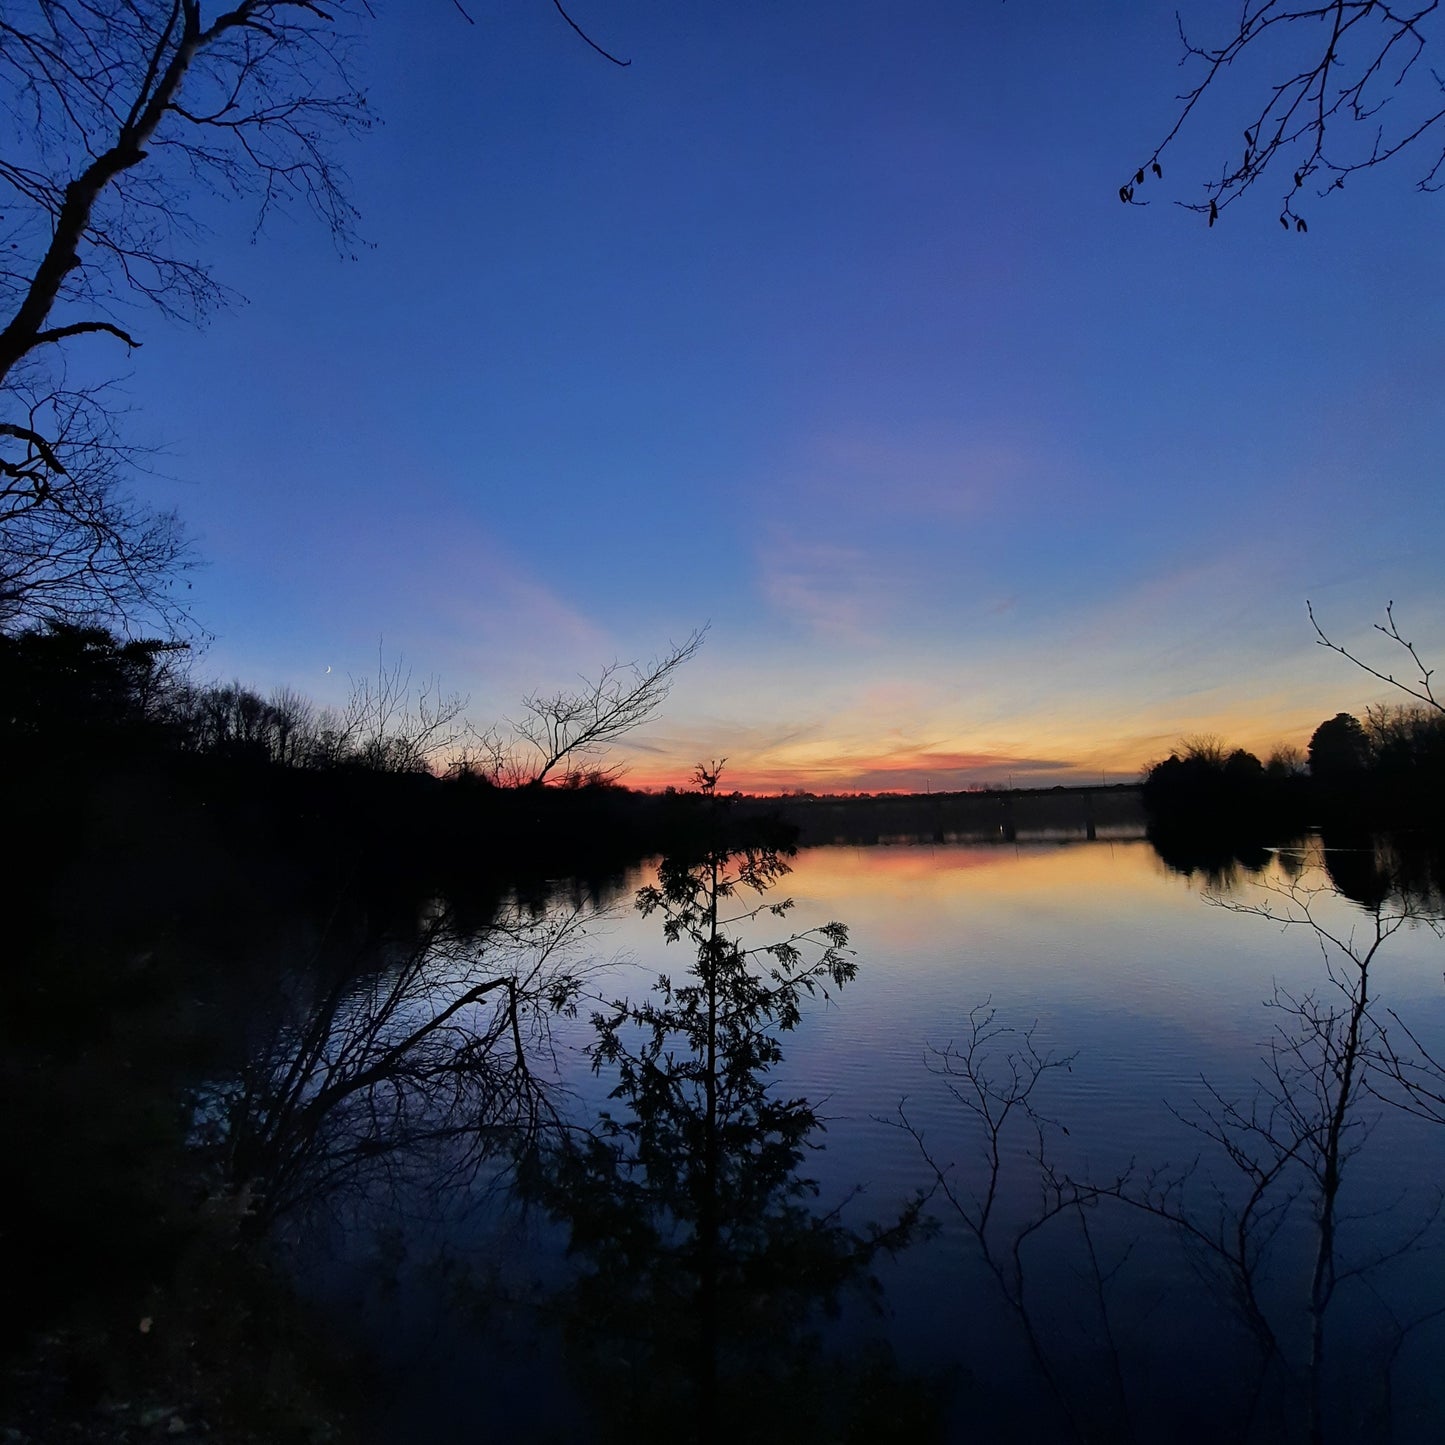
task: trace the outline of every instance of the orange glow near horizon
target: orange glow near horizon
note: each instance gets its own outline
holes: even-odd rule
[[[1130,782],[1139,779],[1146,767],[1197,734],[1216,734],[1230,747],[1242,747],[1266,759],[1275,746],[1288,743],[1303,750],[1314,727],[1322,720],[1282,719],[1277,728],[1240,716],[1234,719],[1214,715],[1191,727],[1155,731],[1102,741],[1039,739],[1040,747],[1005,751],[831,747],[826,741],[777,749],[729,749],[723,737],[705,760],[725,759],[724,788],[759,795],[775,795],[793,791],[886,793],[960,792],[975,788],[1026,788]],[[703,755],[689,759],[670,749],[672,756],[623,749],[625,785],[643,790],[692,787],[693,772]]]
[[[768,759],[728,758],[723,773],[725,788],[760,795],[775,795],[791,791],[896,793],[963,791],[979,785],[1028,786],[1035,779],[1044,787],[1069,779],[1077,770],[1066,765],[1042,769],[1026,760],[986,754],[921,754],[910,757],[888,754],[875,758],[846,756],[801,763],[774,762]],[[653,789],[691,784],[693,768],[630,766],[623,780],[630,786]],[[1097,780],[1097,773],[1080,773],[1078,781]]]

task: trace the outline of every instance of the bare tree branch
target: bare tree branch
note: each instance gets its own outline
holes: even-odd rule
[[[923,1133],[900,1104],[896,1123],[914,1140],[939,1192],[965,1228],[1019,1329],[1036,1368],[1076,1439],[1085,1436],[1072,1398],[1040,1331],[1029,1296],[1024,1255],[1027,1244],[1054,1221],[1088,1205],[1098,1191],[1060,1176],[1048,1158],[1047,1137],[1060,1127],[1041,1113],[1033,1100],[1042,1079],[1053,1070],[1072,1068],[1073,1056],[1061,1057],[1038,1052],[1032,1027],[1021,1031],[998,1021],[995,1008],[987,1000],[970,1010],[963,1043],[929,1047],[928,1068],[945,1080],[947,1091],[971,1118],[979,1133],[983,1169],[980,1187],[968,1191],[954,1179],[954,1165],[944,1163],[930,1150]],[[1040,1194],[1036,1209],[1008,1235],[995,1226],[995,1209],[1004,1180],[1005,1140],[1017,1129],[1032,1139],[1031,1157],[1038,1168]]]
[[[560,0],[553,0],[553,4],[558,13],[581,39],[598,54],[619,67],[629,67],[632,61],[620,59],[602,47],[581,28],[564,7]]]
[[[147,509],[127,494],[126,477],[142,460],[137,450],[117,440],[112,410],[95,391],[54,390],[37,395],[15,386],[6,398],[26,421],[0,423],[0,434],[18,444],[8,455],[0,452],[0,629],[60,622],[112,626],[132,622],[179,634],[196,632],[188,610],[186,574],[195,559],[174,514]]]
[[[677,670],[702,647],[708,628],[704,626],[647,663],[610,664],[594,679],[582,678],[579,688],[524,697],[522,719],[508,722],[506,733],[497,729],[472,734],[477,751],[469,760],[494,781],[506,785],[541,785],[561,770],[564,778],[575,783],[589,776],[612,777],[616,772],[587,766],[603,748],[641,725],[656,712],[669,695]]]
[[[1436,710],[1445,712],[1445,705],[1435,696],[1431,682],[1434,669],[1427,668],[1413,645],[1401,635],[1393,615],[1393,600],[1387,603],[1385,624],[1374,623],[1374,629],[1404,650],[1418,675],[1414,682],[1397,680],[1392,673],[1383,672],[1328,637],[1315,616],[1311,602],[1306,601],[1310,620],[1316,634],[1317,643],[1337,653],[1368,674]]]
[[[341,244],[349,240],[355,219],[332,148],[336,139],[370,124],[364,98],[348,76],[348,48],[361,12],[354,0],[325,9],[309,0],[242,0],[204,20],[201,0],[17,0],[0,14],[0,228],[8,263],[0,271],[0,442],[0,477],[29,485],[0,494],[0,626],[54,617],[184,626],[185,610],[169,595],[187,557],[174,518],[147,512],[121,490],[126,452],[116,444],[104,388],[80,392],[64,381],[64,343],[99,333],[139,346],[134,330],[115,318],[120,307],[151,306],[169,315],[197,319],[228,295],[193,256],[202,228],[192,204],[196,191],[252,198],[261,220],[276,203],[298,203],[322,217]]]
[[[354,761],[373,769],[392,772],[425,772],[433,761],[453,747],[463,735],[467,697],[443,691],[435,676],[418,685],[400,655],[389,668],[380,643],[375,677],[351,678],[351,695],[341,712],[327,715],[322,725],[331,762]]]
[[[0,383],[36,346],[74,333],[73,324],[45,325],[55,306],[90,299],[103,305],[126,289],[165,309],[196,310],[219,296],[203,269],[174,254],[167,241],[194,229],[184,210],[183,177],[201,180],[214,190],[257,195],[262,212],[281,198],[297,199],[321,215],[341,240],[349,236],[355,214],[343,193],[344,177],[327,152],[333,137],[369,125],[365,101],[346,76],[346,39],[333,14],[303,0],[245,0],[204,25],[199,0],[100,0],[80,11],[52,0],[32,0],[8,12],[0,29],[0,75],[22,99],[8,107],[16,129],[32,127],[31,160],[0,169],[31,213],[8,222],[44,244],[0,334]],[[223,122],[229,138],[220,149],[196,135],[202,117]]]
[[[1379,1293],[1380,1272],[1434,1246],[1442,1213],[1442,1193],[1428,1189],[1426,1204],[1387,1239],[1373,1223],[1368,1241],[1349,1245],[1346,1226],[1399,1209],[1401,1198],[1367,1215],[1347,1212],[1344,1185],[1373,1125],[1372,1100],[1432,1122],[1445,1122],[1445,1070],[1394,1011],[1378,1015],[1372,976],[1381,951],[1402,928],[1422,921],[1439,930],[1441,921],[1402,898],[1381,904],[1341,929],[1322,907],[1335,890],[1299,881],[1266,889],[1252,902],[1205,895],[1215,905],[1314,935],[1322,954],[1325,987],[1295,994],[1277,985],[1268,1006],[1277,1017],[1252,1094],[1233,1099],[1207,1080],[1193,1110],[1173,1111],[1229,1166],[1222,1181],[1203,1173],[1199,1159],[1181,1169],[1136,1165],[1102,1182],[1071,1176],[1049,1158],[1047,1140],[1062,1128],[1042,1114],[1036,1097],[1045,1072],[1068,1063],[1037,1051],[1031,1034],[998,1022],[987,1003],[971,1011],[963,1043],[932,1050],[932,1064],[979,1138],[982,1170],[972,1177],[941,1159],[900,1105],[898,1122],[913,1138],[943,1198],[971,1237],[1023,1334],[1037,1371],[1078,1438],[1097,1438],[1084,1426],[1059,1361],[1035,1316],[1024,1248],[1058,1219],[1074,1218],[1079,1225],[1097,1325],[1107,1350],[1118,1418],[1106,1438],[1128,1439],[1131,1428],[1124,1374],[1110,1323],[1108,1291],[1129,1249],[1111,1266],[1098,1255],[1089,1211],[1110,1201],[1171,1228],[1204,1279],[1221,1290],[1257,1343],[1257,1360],[1240,1398],[1246,1436],[1272,1378],[1299,1391],[1307,1438],[1316,1443],[1324,1436],[1324,1383],[1337,1362],[1326,1357],[1326,1323],[1340,1286],[1355,1283],[1377,1294],[1391,1321],[1387,1373],[1407,1336],[1440,1315],[1434,1307],[1402,1320]],[[1006,1132],[1027,1140],[1039,1194],[1033,1208],[1006,1226],[995,1206],[1003,1183]],[[1298,1314],[1267,1287],[1271,1258],[1291,1244],[1307,1208],[1309,1253]]]
[[[146,624],[174,622],[178,613],[151,605],[173,578],[178,553],[157,544],[175,520],[151,516],[132,501],[118,505],[113,451],[84,465],[107,468],[106,505],[88,509],[104,515],[105,543],[89,552],[53,476],[62,437],[25,420],[26,396],[68,389],[63,374],[65,343],[96,333],[140,345],[120,311],[152,308],[172,317],[196,322],[232,297],[198,255],[206,230],[201,214],[207,198],[249,200],[258,232],[274,207],[305,209],[323,222],[343,252],[353,247],[357,222],[337,144],[373,124],[367,101],[353,77],[352,49],[371,10],[367,0],[235,0],[220,9],[187,0],[12,0],[0,12],[0,383],[0,477],[34,483],[18,502],[14,492],[0,497],[0,626],[73,604],[76,620],[149,611]],[[558,0],[556,11],[587,45],[613,63],[627,65],[589,37]],[[61,575],[66,580],[30,606],[26,587]],[[56,539],[62,539],[63,563],[54,561]]]
[[[563,1127],[551,1101],[548,1077],[554,1071],[550,1019],[572,1013],[585,982],[600,966],[578,957],[587,918],[576,910],[533,919],[517,908],[503,908],[484,931],[460,937],[444,916],[434,919],[396,961],[375,971],[374,948],[337,968],[332,985],[278,1024],[271,1044],[257,1053],[240,1076],[203,1099],[200,1114],[224,1162],[226,1184],[261,1222],[390,1180],[423,1177],[432,1196],[450,1183],[467,1184],[485,1161],[507,1158],[541,1129]]]
[[[1179,110],[1171,127],[1118,190],[1125,203],[1144,204],[1138,195],[1150,177],[1162,179],[1162,159],[1185,130],[1198,125],[1209,100],[1236,107],[1232,132],[1243,138],[1213,180],[1205,181],[1202,200],[1180,203],[1206,216],[1211,227],[1223,210],[1249,192],[1268,173],[1288,176],[1281,195],[1280,225],[1301,233],[1309,229],[1298,204],[1310,194],[1320,197],[1343,189],[1348,178],[1391,161],[1407,149],[1425,149],[1425,160],[1416,185],[1422,190],[1438,190],[1445,161],[1445,83],[1422,59],[1438,18],[1439,0],[1419,0],[1402,6],[1387,0],[1330,0],[1292,4],[1279,0],[1243,0],[1232,28],[1215,41],[1196,41],[1177,16],[1183,60],[1197,78],[1178,98]],[[1275,68],[1256,88],[1241,91],[1241,73],[1257,62]]]

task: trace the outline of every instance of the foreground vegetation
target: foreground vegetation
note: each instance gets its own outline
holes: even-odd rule
[[[686,647],[643,669],[611,669],[583,692],[530,699],[521,732],[455,749],[455,766],[433,772],[441,741],[457,741],[454,702],[411,687],[396,668],[355,689],[347,707],[330,713],[292,695],[193,682],[184,649],[156,641],[127,642],[100,629],[56,624],[0,638],[0,779],[14,851],[4,879],[11,934],[0,1023],[0,1155],[12,1164],[0,1202],[0,1233],[13,1257],[0,1360],[0,1425],[16,1440],[132,1440],[205,1429],[231,1440],[345,1439],[367,1396],[365,1364],[346,1357],[296,1297],[260,1226],[269,1209],[238,1188],[233,1162],[203,1131],[197,1104],[210,1080],[243,1075],[262,1038],[295,1028],[299,999],[353,987],[397,956],[423,949],[439,895],[458,938],[494,932],[503,898],[540,908],[560,875],[591,892],[696,823],[696,797],[649,798],[617,788],[591,751],[657,703]]]

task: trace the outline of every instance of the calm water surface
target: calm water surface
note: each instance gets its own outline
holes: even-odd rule
[[[1318,925],[1363,953],[1376,928],[1369,911],[1327,890],[1318,851],[1286,855],[1218,901],[1163,865],[1145,841],[807,849],[771,897],[792,896],[792,912],[747,926],[750,943],[833,918],[847,923],[860,971],[832,1000],[807,1007],[772,1078],[774,1094],[807,1096],[827,1125],[809,1138],[801,1172],[818,1183],[812,1205],[858,1231],[896,1219],[920,1190],[932,1190],[918,1239],[874,1270],[882,1292],[845,1291],[840,1313],[817,1324],[806,1371],[886,1369],[894,1417],[915,1394],[943,1439],[1305,1438],[1298,1378],[1309,1356],[1309,1297],[1319,1228],[1306,1179],[1287,1170],[1271,1188],[1270,1208],[1302,1190],[1291,1209],[1267,1214],[1253,1246],[1251,1283],[1291,1365],[1277,1364],[1252,1405],[1246,1387],[1259,1351],[1208,1255],[1136,1205],[1157,1182],[1193,1171],[1173,1205],[1208,1235],[1248,1197],[1250,1182],[1210,1133],[1234,1101],[1282,1134],[1281,1109],[1306,1118],[1333,1077],[1317,1036],[1304,1039],[1295,1062],[1316,1069],[1298,1099],[1260,1094],[1268,1046],[1300,1033],[1290,999],[1346,1007],[1327,970],[1351,982],[1350,964],[1313,929],[1239,910],[1288,905],[1276,890],[1296,886]],[[575,1368],[577,1320],[557,1305],[588,1266],[566,1257],[567,1229],[543,1208],[524,1206],[481,1176],[461,1200],[369,1201],[301,1249],[310,1278],[390,1370],[392,1404],[377,1433],[394,1440],[610,1438],[608,1374]],[[1354,1111],[1340,1198],[1339,1273],[1402,1249],[1400,1257],[1338,1284],[1327,1314],[1326,1439],[1445,1439],[1445,1329],[1430,1313],[1445,1303],[1445,1272],[1436,1231],[1422,1228],[1445,1181],[1445,1128],[1364,1095]],[[1053,1062],[1001,1132],[998,1201],[987,1228],[1006,1278],[991,1275],[975,1235],[939,1182],[975,1220],[989,1180],[985,1131],[965,1104],[976,1079],[942,1076],[939,1050],[962,1049],[984,1018],[1002,1031],[976,1062],[999,1097],[1027,1035],[1037,1059]],[[1381,946],[1368,974],[1375,1018],[1405,1020],[1420,1046],[1445,1059],[1445,945],[1428,923],[1407,921]],[[637,876],[616,908],[590,925],[588,950],[612,964],[593,986],[602,998],[643,997],[659,972],[681,977],[691,958],[626,903]],[[552,1031],[565,1114],[581,1128],[594,1123],[616,1075],[591,1072],[583,1051],[593,1038],[586,1008]],[[1040,1223],[1051,1202],[1039,1152],[1057,1180],[1128,1193]],[[766,1285],[759,1284],[758,1330],[769,1330]]]

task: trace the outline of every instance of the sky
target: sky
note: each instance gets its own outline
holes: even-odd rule
[[[1129,207],[1117,190],[1172,124],[1183,79],[1172,8],[1074,0],[722,3],[577,0],[572,15],[630,67],[599,59],[543,0],[450,5],[393,0],[361,34],[355,62],[381,124],[342,146],[365,244],[344,255],[308,217],[272,217],[258,237],[245,202],[201,209],[214,273],[246,299],[198,329],[150,317],[126,378],[132,434],[160,449],[145,496],[182,514],[204,563],[191,578],[196,616],[213,636],[198,671],[335,702],[383,656],[466,696],[479,723],[517,715],[518,701],[709,631],[661,713],[615,752],[635,786],[684,784],[697,760],[725,758],[732,787],[870,791],[1128,779],[1187,734],[1210,732],[1263,753],[1387,692],[1315,642],[1305,599],[1336,639],[1385,659],[1370,631],[1388,602],[1424,656],[1445,657],[1441,556],[1445,530],[1445,197],[1418,193],[1410,160],[1353,178],[1345,193],[1299,203],[1310,232],[1283,231],[1271,182],[1209,226],[1181,206],[1238,146],[1239,95],[1206,109]],[[1184,0],[1185,21],[1205,31],[1234,15],[1234,1]]]

